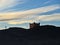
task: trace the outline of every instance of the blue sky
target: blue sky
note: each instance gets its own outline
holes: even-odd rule
[[[38,24],[40,21],[41,25],[45,25],[50,24],[51,25],[60,26],[60,0],[0,0],[0,29],[4,29],[6,25],[9,29],[9,27],[18,27],[29,28],[29,23],[37,22]]]

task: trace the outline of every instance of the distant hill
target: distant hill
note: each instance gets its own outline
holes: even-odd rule
[[[0,45],[60,45],[60,27],[58,27],[51,25],[43,25],[45,26],[35,27],[30,29],[26,29],[17,27],[11,27],[7,29],[5,29],[0,31]]]

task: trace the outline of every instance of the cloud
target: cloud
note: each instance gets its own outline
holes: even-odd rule
[[[0,0],[0,10],[6,9],[14,6],[18,4],[22,4],[23,2],[23,0]]]
[[[39,21],[55,21],[53,20],[57,21],[58,20],[59,22],[60,17],[60,13],[58,14],[57,12],[56,14],[46,15],[44,15],[38,16],[30,20],[25,19],[21,21],[15,21],[17,20],[13,21],[9,21],[8,24],[22,24],[27,23],[31,23]]]
[[[60,17],[60,13],[55,13],[57,14],[45,15],[44,15],[36,17],[36,19],[40,20],[41,21],[52,21],[56,20],[59,21]]]
[[[42,4],[42,6],[47,4],[53,1],[54,0],[49,0],[45,2]]]
[[[35,21],[31,20],[26,20],[22,21],[9,21],[8,24],[20,24],[29,23],[33,23]]]
[[[47,6],[39,8],[37,8],[29,10],[16,12],[12,12],[4,13],[0,13],[0,21],[7,21],[8,24],[17,24],[30,23],[41,20],[42,21],[50,21],[60,19],[60,14],[56,14],[46,15],[41,15],[39,16],[38,14],[46,12],[55,10],[59,8],[60,8],[59,5],[50,5],[52,6]],[[17,20],[18,20],[18,21],[17,22]]]
[[[59,8],[60,8],[59,5],[50,5],[52,6],[47,6],[39,8],[29,10],[17,12],[12,12],[4,13],[0,13],[0,21],[7,21],[20,19],[31,18],[31,15],[33,17],[34,16],[38,16],[36,15],[42,13],[55,10]]]
[[[51,2],[53,0],[49,0],[47,1],[40,5],[42,6],[47,4]],[[9,9],[3,12],[8,12],[11,11],[9,12],[13,11],[11,12],[18,10],[14,8],[15,9]],[[20,3],[24,3],[26,1],[27,3],[27,0],[23,1],[18,2]],[[16,1],[16,3],[17,3],[17,2]],[[15,4],[14,3],[14,5],[15,5]]]

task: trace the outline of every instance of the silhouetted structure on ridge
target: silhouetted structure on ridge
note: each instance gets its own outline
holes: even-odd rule
[[[45,25],[41,26],[40,23],[34,23],[36,22],[32,23],[29,24],[30,28],[31,29],[26,29],[18,27],[11,27],[7,29],[0,30],[0,45],[60,45],[60,27],[57,27],[53,25]],[[6,27],[5,26],[5,28],[6,28]]]
[[[30,22],[30,30],[31,28],[40,27],[40,23],[34,23],[36,22],[32,23],[32,25]]]

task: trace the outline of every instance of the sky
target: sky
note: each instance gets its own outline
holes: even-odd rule
[[[34,23],[32,22],[41,23],[41,25],[51,25],[60,26],[60,0],[0,0],[0,29],[5,29],[5,26],[7,26],[7,28],[12,27],[18,27],[29,28],[29,23]]]

